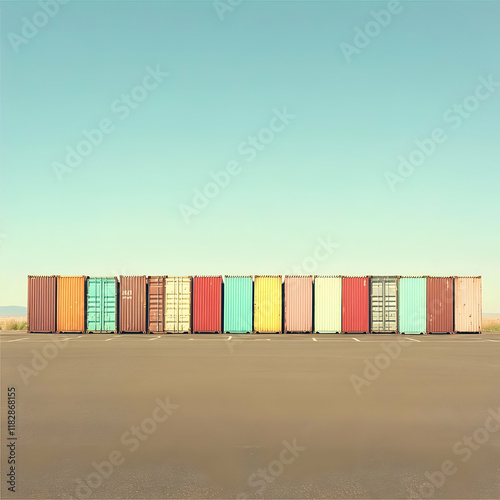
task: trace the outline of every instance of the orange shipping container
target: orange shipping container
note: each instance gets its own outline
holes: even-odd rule
[[[61,333],[64,332],[85,332],[85,286],[86,276],[57,276],[57,331]]]

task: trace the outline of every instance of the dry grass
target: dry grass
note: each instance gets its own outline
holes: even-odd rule
[[[498,332],[500,332],[500,317],[483,317],[482,320],[482,327],[483,331]]]
[[[27,318],[22,316],[4,316],[0,318],[0,330],[27,330]]]

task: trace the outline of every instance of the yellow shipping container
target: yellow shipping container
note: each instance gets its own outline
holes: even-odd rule
[[[254,330],[258,333],[281,333],[282,329],[282,276],[256,276],[254,283]]]
[[[57,332],[85,332],[85,276],[57,276]]]

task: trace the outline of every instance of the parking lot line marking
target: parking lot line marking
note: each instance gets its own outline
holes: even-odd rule
[[[155,338],[148,339],[146,340],[151,341],[156,340],[160,338],[161,337],[153,337]]]
[[[230,336],[225,340],[229,340],[228,341],[232,339],[232,336]]]
[[[317,339],[316,338],[312,338],[313,341],[317,342]]]
[[[29,340],[26,338],[23,338],[19,339],[10,340],[7,342],[13,342],[25,340]]]
[[[353,338],[354,341],[361,342],[359,339],[355,338]]]
[[[105,341],[109,341],[114,340],[114,337],[107,339],[103,340]]]
[[[422,342],[419,340],[411,338],[407,338],[407,340],[417,342]]]
[[[485,339],[486,341],[495,342],[500,342],[500,340],[489,339]]]

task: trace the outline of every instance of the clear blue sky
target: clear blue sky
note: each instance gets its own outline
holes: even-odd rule
[[[212,2],[69,1],[35,35],[23,19],[45,22],[37,2],[2,2],[1,103],[1,305],[25,305],[27,274],[282,274],[297,266],[314,274],[483,275],[484,312],[500,312],[500,85],[500,2],[403,2],[386,27],[375,24],[372,12],[387,9],[388,2],[245,1],[219,17]],[[385,177],[416,149],[415,141],[430,138],[437,127],[443,130],[432,154],[392,188]],[[103,121],[109,132],[72,171],[56,175],[53,162],[66,163],[67,147],[76,148],[84,138],[83,131],[95,129]],[[204,209],[185,220],[181,205],[191,205],[196,190],[212,189],[210,173],[225,170],[229,162],[237,172]],[[313,261],[320,237],[338,244],[327,256]],[[354,39],[357,27],[379,34],[367,40]],[[286,124],[275,119],[276,111],[293,115]],[[249,137],[260,134],[263,141],[252,147]],[[148,78],[148,68],[169,74]],[[345,43],[356,49],[347,59]],[[278,131],[263,130],[271,123]],[[490,79],[489,90],[480,82]],[[133,88],[144,83],[150,90]]]

